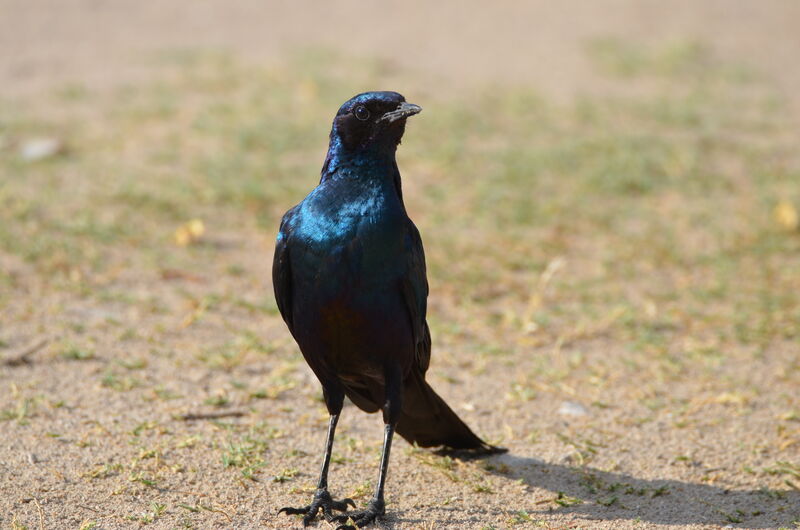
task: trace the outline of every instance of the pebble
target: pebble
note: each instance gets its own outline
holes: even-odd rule
[[[54,138],[37,138],[23,142],[19,149],[19,153],[23,160],[30,162],[38,161],[52,157],[62,152],[64,148],[64,144],[61,140]]]
[[[581,404],[569,401],[563,401],[558,410],[559,414],[567,416],[584,416],[588,415],[587,409]]]

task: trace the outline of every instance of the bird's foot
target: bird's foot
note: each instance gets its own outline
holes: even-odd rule
[[[374,522],[379,518],[385,515],[385,504],[383,499],[373,499],[370,502],[365,510],[335,516],[331,521],[342,523],[336,530],[352,529],[353,527],[362,528]]]
[[[316,517],[319,511],[322,510],[323,516],[329,521],[334,519],[333,510],[341,511],[343,512],[347,511],[349,505],[355,508],[355,503],[351,498],[346,498],[340,501],[334,501],[327,489],[317,489],[310,505],[299,508],[285,507],[280,509],[277,513],[285,513],[288,515],[303,514],[303,525],[308,526]]]

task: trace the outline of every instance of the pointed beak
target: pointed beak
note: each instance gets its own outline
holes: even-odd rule
[[[402,102],[396,110],[386,113],[381,117],[379,121],[388,121],[391,123],[400,119],[409,117],[419,113],[423,110],[421,107],[417,105],[405,102]]]

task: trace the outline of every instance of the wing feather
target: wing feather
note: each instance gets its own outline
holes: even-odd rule
[[[293,326],[292,291],[292,281],[291,264],[289,254],[292,224],[292,218],[296,208],[292,208],[283,216],[277,238],[272,270],[272,278],[275,297],[280,314],[292,333],[294,333]]]
[[[401,282],[401,286],[411,322],[416,348],[415,352],[417,364],[422,373],[426,372],[429,366],[431,350],[431,341],[429,329],[426,320],[427,298],[429,290],[426,273],[426,267],[424,251],[419,231],[409,218],[407,222],[406,245],[407,267]]]

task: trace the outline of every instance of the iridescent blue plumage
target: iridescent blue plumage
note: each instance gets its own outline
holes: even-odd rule
[[[305,358],[320,381],[331,418],[324,464],[317,493],[310,507],[285,511],[306,514],[306,523],[315,517],[317,510],[346,509],[348,505],[332,500],[327,491],[327,467],[335,428],[345,395],[367,413],[382,409],[386,430],[381,470],[374,498],[365,512],[352,516],[359,525],[367,524],[383,513],[383,490],[393,430],[410,442],[423,446],[445,445],[452,448],[494,452],[498,449],[484,443],[455,414],[424,380],[430,357],[430,336],[425,318],[428,289],[423,248],[418,231],[406,214],[395,153],[404,132],[406,118],[422,110],[394,92],[370,92],[358,95],[342,105],[333,121],[329,147],[318,186],[283,218],[277,239],[272,279],[278,307]]]

